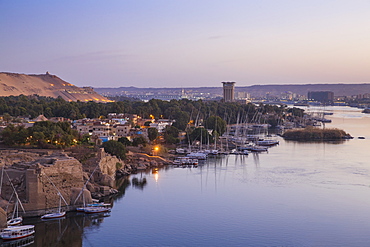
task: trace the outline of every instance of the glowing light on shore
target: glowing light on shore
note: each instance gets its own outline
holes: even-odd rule
[[[154,168],[152,171],[152,173],[154,176],[155,181],[158,182],[159,177],[158,168]]]

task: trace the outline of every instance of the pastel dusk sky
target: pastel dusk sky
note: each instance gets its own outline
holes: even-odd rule
[[[235,81],[237,86],[247,86],[259,84],[355,83],[370,82],[370,0],[229,0],[91,0],[87,1],[73,0],[54,1],[38,0],[21,1],[13,0],[0,0],[0,71],[30,74],[43,74],[48,71],[77,86],[110,87],[123,87],[127,86],[144,87],[222,87],[221,81]]]

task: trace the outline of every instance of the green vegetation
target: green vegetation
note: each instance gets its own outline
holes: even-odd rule
[[[148,128],[148,137],[150,141],[154,141],[159,135],[158,130],[155,128]]]
[[[118,140],[118,142],[120,142],[125,146],[131,146],[132,144],[132,142],[126,137],[120,137]]]
[[[121,169],[123,165],[121,164],[123,163],[117,162],[116,163],[116,170],[117,170]]]
[[[349,134],[342,130],[334,128],[322,129],[311,127],[306,127],[308,128],[291,130],[286,131],[283,135],[284,139],[293,140],[307,141],[328,140],[337,140],[342,139],[349,136]]]
[[[179,133],[179,129],[173,126],[166,126],[164,134],[164,139],[167,144],[176,144],[180,141],[178,137]]]
[[[123,160],[126,159],[126,147],[121,143],[117,141],[111,140],[110,141],[104,142],[102,146],[106,152],[119,158]]]
[[[187,135],[186,140],[191,141],[200,140],[204,143],[212,143],[226,131],[227,124],[244,123],[270,124],[274,126],[285,121],[297,121],[304,114],[303,110],[296,108],[289,108],[285,106],[246,104],[235,102],[207,101],[193,101],[186,99],[166,101],[154,99],[147,102],[124,99],[121,101],[105,103],[89,102],[69,102],[59,98],[42,97],[37,95],[29,96],[18,96],[0,97],[0,113],[3,117],[3,122],[7,124],[21,122],[21,117],[34,118],[43,113],[47,118],[56,117],[62,117],[74,120],[84,118],[98,118],[103,119],[110,113],[120,113],[135,114],[145,119],[161,118],[174,120],[173,126],[166,126],[163,138],[167,144],[175,144],[179,142],[179,131],[186,131]],[[89,135],[79,136],[76,130],[72,130],[69,123],[60,122],[56,123],[46,121],[37,123],[32,127],[27,129],[21,126],[11,124],[3,130],[2,137],[4,144],[12,146],[17,145],[26,145],[44,148],[63,148],[78,144],[93,145]],[[126,138],[120,138],[114,145],[110,142],[103,147],[121,158],[125,155],[117,150],[123,146],[124,150],[126,146],[146,145],[147,141],[143,136],[138,135],[130,141]],[[154,128],[148,128],[148,137],[150,141],[155,141],[159,135],[158,131]],[[328,138],[326,133],[324,138],[314,135],[313,139]],[[144,125],[149,126],[151,121],[147,121]],[[209,134],[208,130],[213,130]]]
[[[134,138],[132,142],[132,145],[137,147],[137,146],[141,145],[146,146],[147,141],[145,139],[143,136],[139,136],[135,138]]]
[[[79,135],[77,131],[72,129],[68,122],[58,122],[56,123],[48,121],[34,123],[33,127],[27,128],[27,129],[22,126],[15,126],[11,124],[4,129],[2,133],[2,139],[5,145],[11,146],[18,145],[28,145],[43,148],[63,148],[71,146],[78,142]]]
[[[221,118],[228,124],[235,124],[240,116],[239,122],[268,123],[276,123],[283,119],[287,113],[294,116],[302,115],[303,111],[297,108],[289,109],[284,106],[266,105],[262,104],[258,106],[251,103],[245,104],[234,102],[206,101],[199,100],[193,101],[186,99],[165,101],[154,99],[147,102],[127,100],[106,103],[86,102],[68,102],[61,98],[44,97],[35,95],[31,96],[20,96],[0,97],[0,115],[4,115],[4,121],[17,121],[9,116],[20,116],[34,118],[42,114],[47,118],[54,117],[64,117],[74,120],[84,118],[97,118],[106,116],[111,112],[122,113],[136,114],[143,118],[149,119],[151,115],[158,119],[163,118],[176,120],[173,126],[181,130],[185,130],[190,120],[201,122],[206,120],[212,116]],[[220,134],[219,130],[215,130]]]
[[[227,125],[225,121],[221,118],[218,116],[211,116],[206,120],[205,125],[207,129],[212,129],[215,136],[216,132],[218,134],[216,135],[221,135],[226,131],[226,127]]]
[[[212,137],[205,128],[202,127],[196,128],[189,134],[189,138],[186,139],[192,142],[196,140],[201,141],[203,145],[204,144],[207,144],[208,142],[213,143],[213,139]]]

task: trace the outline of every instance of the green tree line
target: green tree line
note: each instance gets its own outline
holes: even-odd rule
[[[224,120],[227,124],[234,124],[238,122],[268,123],[275,125],[279,123],[291,109],[287,109],[285,106],[265,105],[261,104],[258,106],[252,103],[244,104],[236,102],[204,101],[201,100],[193,101],[186,99],[166,101],[154,99],[147,102],[124,99],[125,100],[107,103],[87,102],[72,102],[66,101],[60,97],[55,99],[55,98],[34,95],[30,96],[21,95],[17,96],[0,97],[0,115],[8,114],[14,117],[27,117],[34,118],[41,114],[48,118],[53,117],[64,117],[74,120],[84,118],[92,118],[105,117],[110,113],[123,113],[136,114],[144,118],[149,118],[152,114],[156,119],[163,118],[176,120],[173,126],[180,130],[184,130],[192,119],[194,123],[200,123],[204,125],[209,117],[219,117]],[[303,111],[294,107],[295,115],[301,115]],[[217,124],[210,121],[213,125]],[[220,131],[219,127],[216,131]]]
[[[31,128],[26,128],[21,125],[13,125],[11,124],[5,128],[1,133],[1,137],[4,144],[9,146],[20,145],[29,145],[34,147],[47,148],[64,148],[78,143],[80,137],[77,130],[71,129],[70,123],[66,122],[58,122],[56,123],[48,121],[42,121],[40,122],[36,122]]]

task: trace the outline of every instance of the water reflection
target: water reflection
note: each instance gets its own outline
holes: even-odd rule
[[[34,236],[31,236],[21,239],[10,241],[8,241],[2,242],[0,246],[3,247],[19,247],[32,246],[32,245],[34,242]]]
[[[139,178],[135,177],[133,178],[132,179],[132,186],[139,189],[143,190],[146,185],[147,185],[147,181],[146,177],[142,178]]]
[[[315,144],[325,143],[330,144],[342,144],[350,140],[346,139],[341,139],[339,140],[321,140],[313,141],[297,140],[285,140],[286,143],[292,143]]]
[[[0,246],[54,246],[58,247],[67,246],[82,246],[85,228],[90,230],[95,228],[99,228],[104,221],[104,218],[111,215],[106,213],[100,214],[89,215],[82,213],[68,213],[65,218],[54,219],[45,221],[38,218],[32,218],[24,219],[24,224],[31,224],[35,225],[35,235],[24,239],[13,241],[3,242]]]

